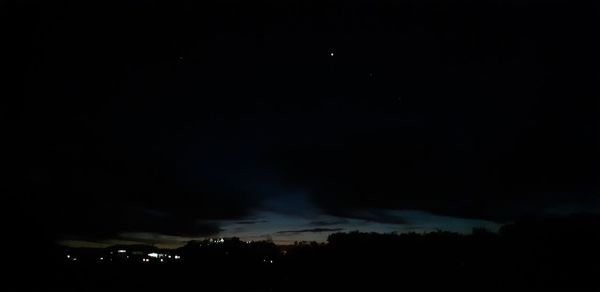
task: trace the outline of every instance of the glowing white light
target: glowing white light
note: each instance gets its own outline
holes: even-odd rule
[[[273,264],[273,260],[270,260],[270,263]]]
[[[333,51],[332,53],[331,51],[330,56],[333,57],[334,55]]]
[[[125,250],[119,250],[116,252],[120,253],[124,253],[127,251]]]
[[[100,260],[103,260],[105,258],[101,257],[100,256]]]
[[[168,255],[169,260],[171,258],[173,257],[170,255]]]
[[[148,256],[151,257],[158,258],[158,253],[149,253]]]
[[[70,258],[70,255],[67,255],[67,258]]]
[[[164,259],[160,259],[160,262],[164,262]]]
[[[175,259],[179,259],[182,258],[178,255],[175,255],[174,257]]]
[[[73,258],[73,261],[76,261],[77,259],[78,258]]]

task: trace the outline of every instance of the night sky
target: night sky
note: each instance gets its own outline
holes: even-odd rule
[[[144,1],[126,0],[113,3],[106,1],[16,1],[10,5],[17,54],[8,59],[18,60],[16,95],[7,101],[9,176],[5,212],[21,234],[8,236],[16,240],[26,234],[73,246],[103,246],[119,243],[145,243],[174,248],[191,239],[238,236],[243,240],[271,239],[280,245],[306,240],[324,241],[330,233],[356,230],[382,232],[470,231],[474,226],[495,229],[522,216],[600,212],[600,70],[598,30],[600,6],[594,1],[492,1],[374,0]]]

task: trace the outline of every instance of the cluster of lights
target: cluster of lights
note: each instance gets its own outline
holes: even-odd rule
[[[174,258],[174,259],[178,260],[181,259],[181,255],[169,255],[154,253],[150,253],[149,252],[148,257],[155,258],[160,258],[160,262],[165,262],[165,260],[161,257],[166,257],[170,259]],[[77,258],[68,254],[67,253],[66,258],[72,261],[77,261]],[[150,258],[142,258],[143,263],[144,262],[150,262]],[[105,261],[105,257],[99,257],[98,259],[101,261]],[[120,250],[117,252],[121,253],[125,252],[124,250]],[[131,258],[128,255],[127,258]]]
[[[126,250],[119,250],[116,252],[121,253],[126,253]]]
[[[272,260],[263,259],[263,262],[272,264],[275,262]]]

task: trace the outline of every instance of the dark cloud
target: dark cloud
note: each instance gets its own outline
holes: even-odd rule
[[[315,226],[328,226],[342,224],[348,223],[348,220],[342,218],[342,219],[329,220],[325,220],[313,221],[309,223],[310,225]]]
[[[235,222],[235,224],[248,225],[249,225],[260,223],[264,223],[269,221],[263,220],[242,220],[244,221],[239,221]]]
[[[214,235],[221,231],[217,223],[211,222],[206,222],[192,216],[175,213],[160,212],[155,210],[147,211],[149,210],[132,208],[117,210],[114,208],[105,208],[107,209],[84,210],[85,213],[69,213],[61,216],[60,221],[53,221],[54,228],[65,237],[71,239],[92,239],[97,240],[115,238],[122,238],[122,234],[133,233],[144,233],[171,236],[193,237]]]
[[[496,144],[481,144],[463,137],[448,138],[442,133],[432,137],[440,129],[418,130],[409,125],[391,132],[379,130],[353,134],[349,137],[340,137],[339,143],[317,144],[294,149],[278,161],[287,161],[284,167],[292,183],[305,184],[311,189],[314,201],[330,213],[340,216],[348,216],[349,210],[365,208],[376,209],[421,209],[444,215],[499,220],[505,220],[528,213],[537,213],[567,203],[571,206],[579,204],[582,210],[587,210],[600,186],[594,177],[600,177],[599,167],[591,165],[591,161],[600,161],[600,155],[595,138],[570,134],[568,129],[540,134],[550,129],[532,129],[524,136],[519,133],[503,137],[513,141],[511,147],[498,149]],[[572,131],[580,131],[586,125],[573,125]]]
[[[373,209],[364,208],[360,209],[341,209],[336,212],[340,216],[348,218],[361,219],[367,221],[377,222],[381,223],[400,224],[406,224],[407,222],[404,218],[400,216],[391,210],[387,209]]]
[[[282,231],[278,231],[277,234],[292,234],[311,233],[332,232],[335,232],[345,230],[342,228],[313,228],[311,229],[291,230]]]

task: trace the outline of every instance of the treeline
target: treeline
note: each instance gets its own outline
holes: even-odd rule
[[[594,291],[600,270],[600,219],[595,216],[566,216],[522,219],[504,226],[497,233],[478,228],[468,235],[441,231],[426,233],[384,234],[355,232],[331,234],[327,243],[300,243],[290,246],[277,246],[271,242],[245,242],[236,238],[213,241],[194,241],[170,253],[181,255],[181,261],[158,262],[147,264],[143,262],[104,264],[64,263],[51,272],[51,284],[64,290],[91,291],[121,290],[152,291],[186,289],[192,291],[362,291],[390,290],[433,291],[456,289],[460,291]]]

